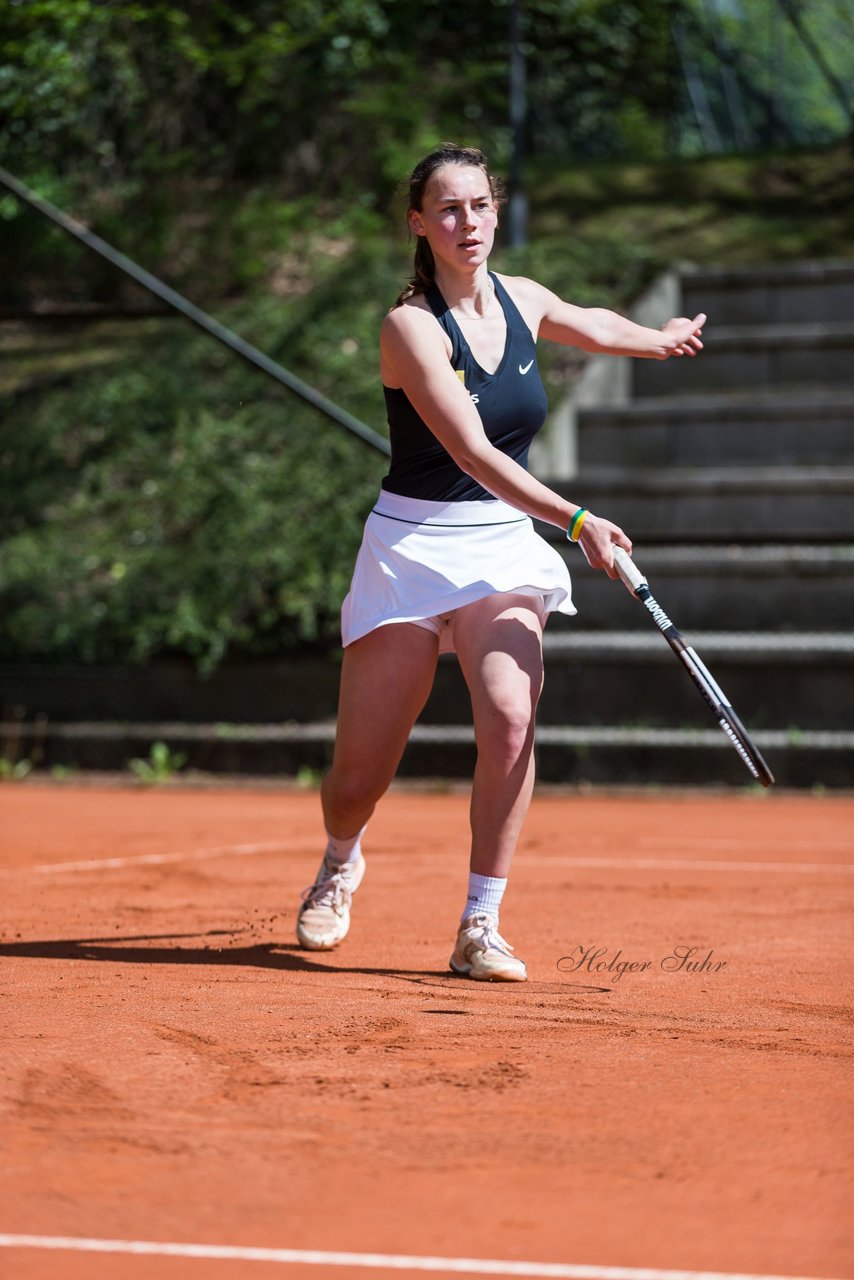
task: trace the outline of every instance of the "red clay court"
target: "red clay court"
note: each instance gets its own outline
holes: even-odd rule
[[[369,872],[356,900],[350,939],[334,954],[301,953],[293,936],[299,891],[314,878],[322,840],[317,795],[284,789],[75,786],[31,782],[2,787],[3,1160],[0,1169],[1,1280],[202,1280],[475,1274],[665,1280],[669,1272],[841,1278],[853,1276],[850,910],[854,879],[854,798],[844,796],[537,794],[502,911],[502,930],[530,966],[528,984],[476,984],[447,971],[467,870],[467,795],[395,789],[380,806],[365,843]]]

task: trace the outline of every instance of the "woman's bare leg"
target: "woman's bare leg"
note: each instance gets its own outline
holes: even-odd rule
[[[336,737],[332,767],[323,782],[321,794],[326,831],[335,838],[346,839],[361,830],[393,779],[413,725],[428,698],[435,675],[439,641],[435,633],[411,623],[382,626],[344,649]]]
[[[474,776],[471,803],[472,843],[470,869],[481,875],[506,878],[529,805],[534,783],[534,717],[542,686],[542,621],[535,602],[525,595],[493,595],[457,611],[454,621],[454,643],[471,696],[478,755]]]
[[[346,848],[346,860],[331,856],[331,842],[313,885],[304,892],[297,920],[297,938],[305,950],[330,951],[349,933],[351,897],[360,885],[366,865],[358,844],[362,830],[395,774],[412,726],[431,690],[438,652],[438,635],[414,624],[393,624],[378,629],[346,648],[343,660],[336,739],[332,767],[321,786],[325,827],[340,853]]]

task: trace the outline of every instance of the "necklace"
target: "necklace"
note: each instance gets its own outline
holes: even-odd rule
[[[486,307],[482,314],[476,313],[469,313],[452,306],[451,310],[458,318],[473,321],[479,321],[485,319],[491,311],[493,302],[495,298],[495,290],[491,280],[490,280],[489,294]]]

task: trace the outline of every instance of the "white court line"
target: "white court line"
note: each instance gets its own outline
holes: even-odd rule
[[[282,841],[214,847],[198,850],[132,855],[128,856],[52,863],[32,867],[6,870],[3,874],[42,874],[61,871],[86,871],[140,865],[154,865],[235,855],[244,856],[268,852],[285,852],[305,849],[310,837],[300,841]]]
[[[570,868],[574,867],[619,869],[745,872],[767,871],[808,874],[823,873],[854,873],[854,863],[758,862],[754,861],[660,858],[563,857],[559,854],[549,857],[521,852],[519,856],[526,863]],[[203,849],[51,863],[28,868],[4,869],[0,873],[4,875],[44,874],[62,872],[84,872],[144,865],[156,865],[231,856],[249,856],[262,853],[304,851],[310,836],[303,840],[223,846]]]
[[[675,843],[683,852],[691,850],[720,852],[730,848],[741,849],[749,837],[714,835],[706,837],[680,835]],[[854,852],[854,837],[845,840],[839,839],[796,839],[776,838],[775,843],[779,849],[788,852],[807,850],[813,851],[818,847],[825,851],[833,851],[846,855]],[[662,843],[661,837],[653,835],[637,837],[637,847],[659,850]]]
[[[527,856],[522,851],[519,855],[520,862],[548,864],[557,868],[577,866],[592,868],[646,869],[728,871],[752,872],[757,871],[772,871],[806,873],[835,872],[854,873],[854,863],[821,863],[747,862],[732,860],[711,860],[627,858],[564,858],[559,855],[548,857]]]
[[[328,1266],[359,1267],[387,1270],[410,1270],[479,1275],[550,1277],[554,1280],[811,1280],[806,1277],[786,1277],[759,1274],[594,1266],[483,1259],[266,1248],[24,1235],[0,1234],[0,1247],[63,1250],[99,1253],[111,1253]]]

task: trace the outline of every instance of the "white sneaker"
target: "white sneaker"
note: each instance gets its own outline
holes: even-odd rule
[[[499,934],[495,920],[487,914],[469,916],[460,925],[455,951],[450,960],[450,967],[456,973],[476,980],[513,981],[525,981],[527,977],[526,963],[513,956],[513,949]]]
[[[300,945],[307,950],[331,950],[346,937],[350,926],[350,910],[352,895],[363,879],[366,863],[361,853],[354,863],[338,864],[325,857],[314,883],[303,891],[296,932]]]

